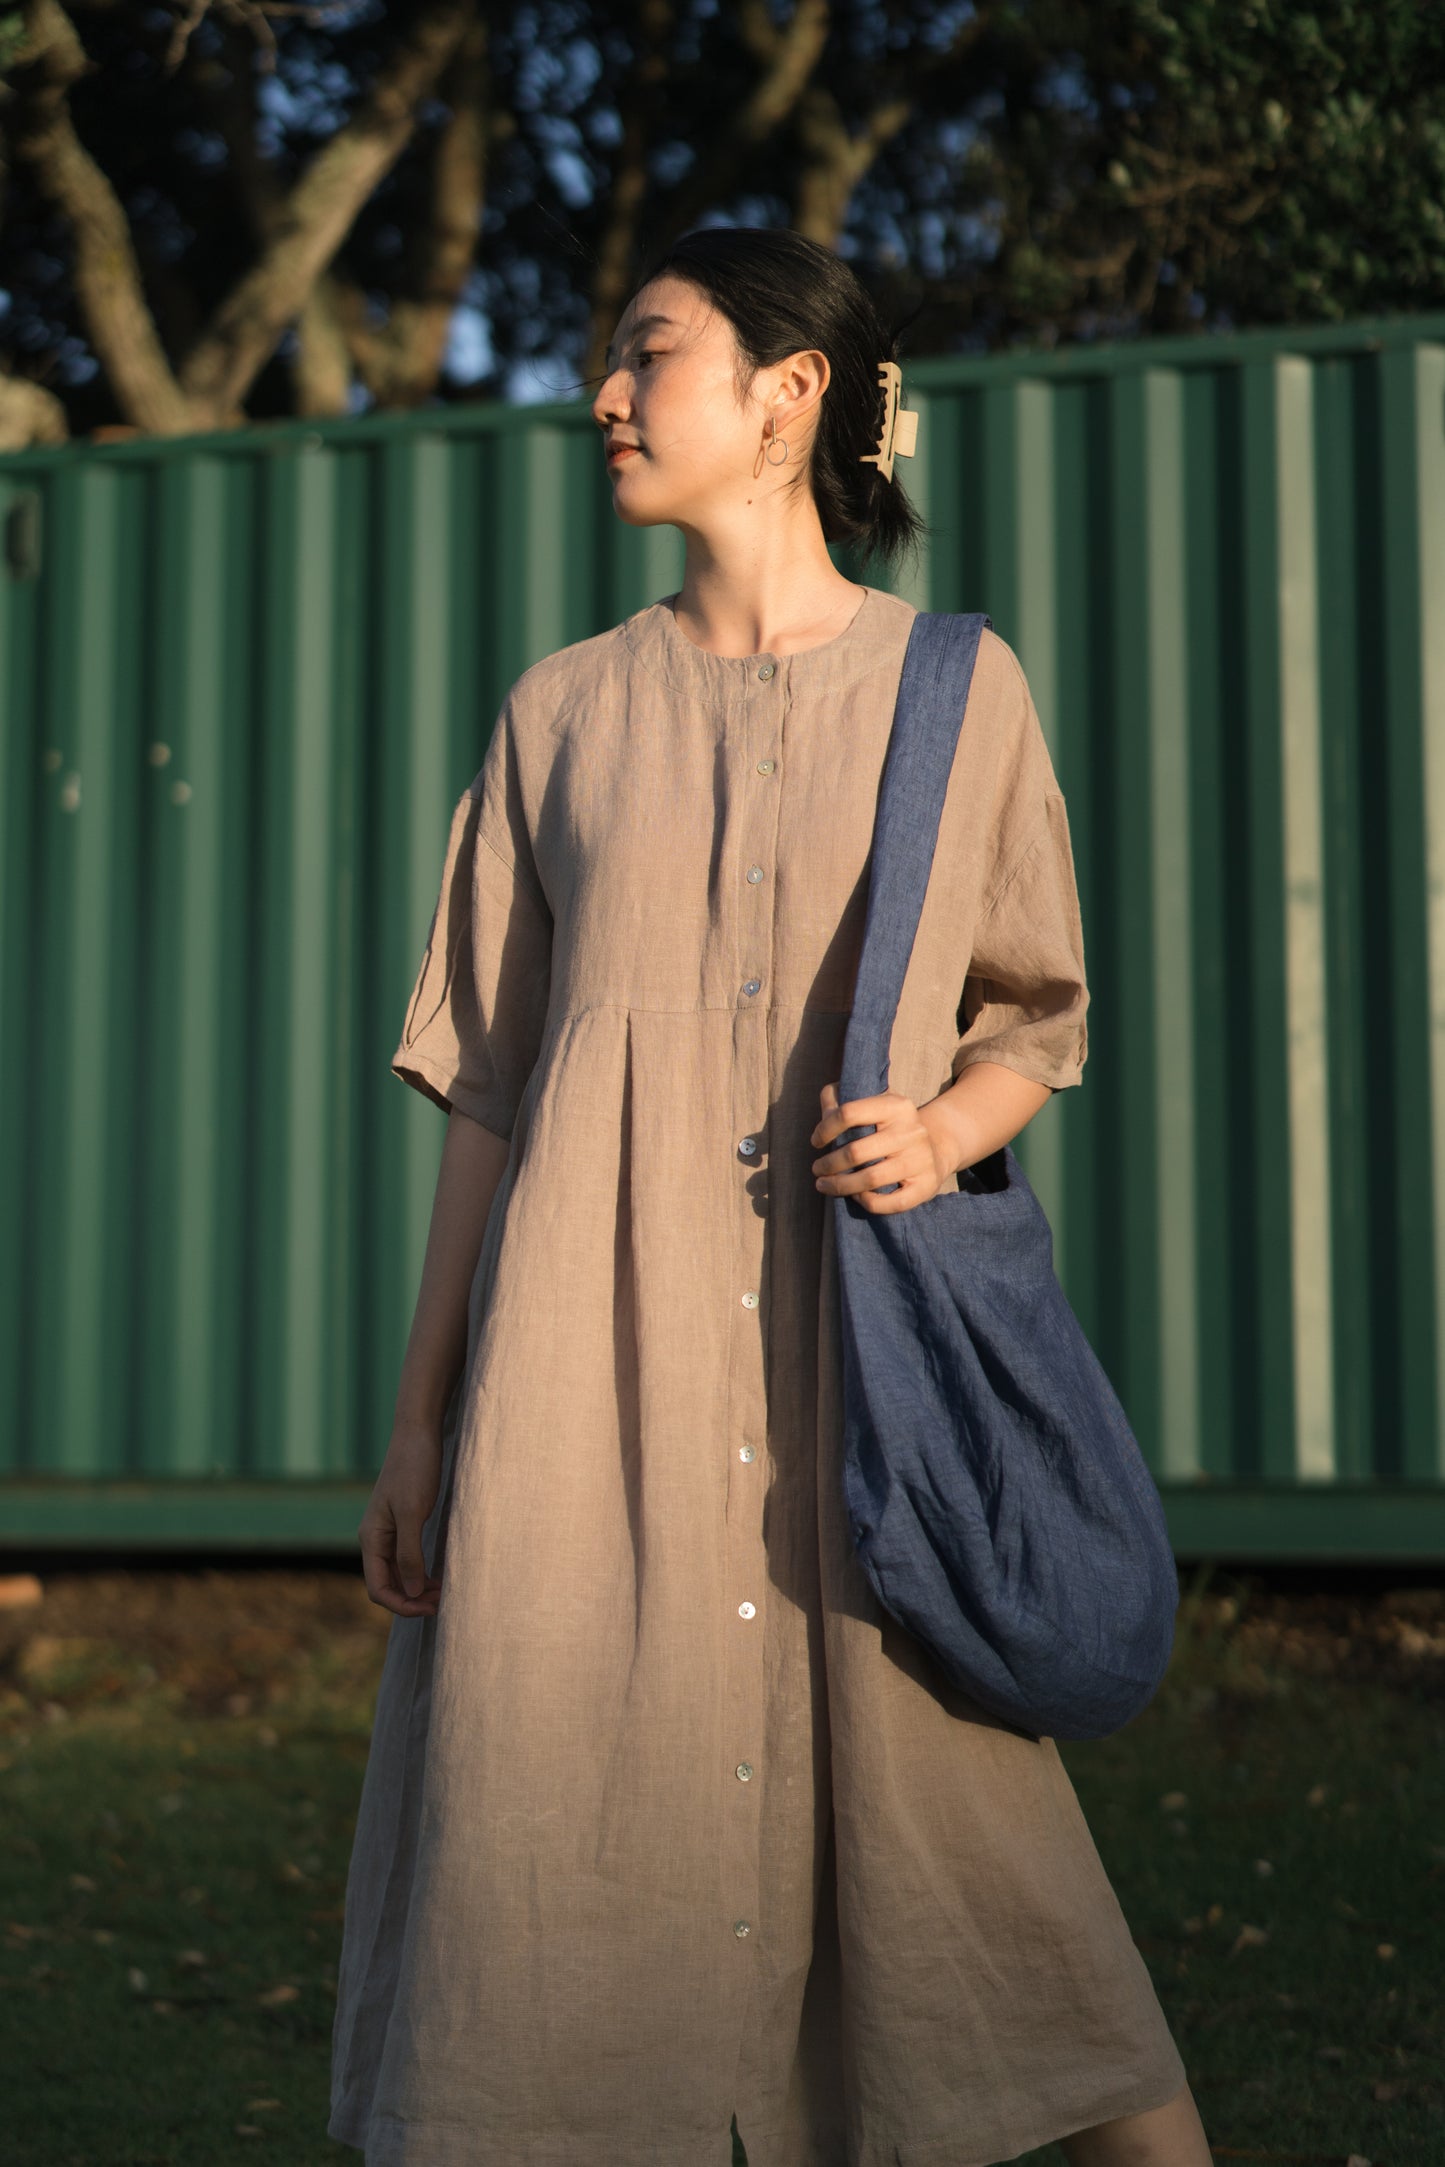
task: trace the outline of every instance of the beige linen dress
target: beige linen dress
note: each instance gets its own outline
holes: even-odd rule
[[[423,1547],[444,1581],[435,1619],[392,1620],[346,1893],[328,2130],[376,2167],[730,2167],[733,2114],[752,2167],[982,2167],[1101,2120],[1163,2105],[1185,2084],[1185,2069],[1052,1739],[1029,1740],[952,1688],[877,1604],[852,1549],[841,1496],[840,1351],[832,1208],[811,1173],[821,1085],[836,1079],[865,909],[872,820],[913,605],[872,588],[841,635],[799,654],[717,657],[687,639],[667,598],[525,670],[508,693],[479,772],[453,813],[436,914],[392,1067],[414,1087],[511,1141],[470,1294],[466,1361],[445,1422],[442,1484]],[[1088,994],[1065,808],[1014,652],[985,630],[891,1052],[891,1086],[922,1103],[979,1059],[1064,1089],[1081,1080]]]

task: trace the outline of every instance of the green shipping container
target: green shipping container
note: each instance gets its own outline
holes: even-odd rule
[[[617,522],[588,405],[480,407],[9,455],[0,464],[0,1541],[7,1546],[350,1546],[388,1431],[445,1120],[388,1070],[433,905],[450,807],[478,766],[506,688],[527,665],[676,588],[681,537]],[[1442,1559],[1445,1549],[1445,314],[1310,330],[921,363],[905,370],[905,401],[921,410],[920,457],[899,469],[935,529],[926,565],[901,588],[923,607],[986,610],[1027,669],[1071,811],[1093,1000],[1085,1088],[1052,1101],[1018,1146],[1054,1223],[1059,1273],[1126,1404],[1161,1488],[1180,1557]]]

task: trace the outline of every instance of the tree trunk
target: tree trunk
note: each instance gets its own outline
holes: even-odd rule
[[[234,412],[288,325],[297,319],[360,209],[400,154],[413,130],[417,105],[430,94],[475,17],[475,0],[433,0],[414,15],[411,30],[355,115],[312,161],[282,205],[276,228],[258,263],[236,283],[187,357],[180,373],[185,392],[218,414]]]
[[[42,190],[66,216],[74,239],[74,283],[93,348],[124,416],[147,434],[176,434],[245,424],[243,401],[289,324],[299,323],[310,338],[308,395],[326,411],[345,410],[349,385],[342,361],[341,316],[319,285],[359,210],[400,154],[414,128],[416,111],[477,24],[477,0],[431,0],[410,14],[408,33],[354,116],[314,159],[287,195],[265,196],[264,166],[252,156],[245,166],[258,233],[258,259],[222,302],[175,369],[166,353],[149,308],[124,212],[107,177],[79,141],[68,106],[69,86],[92,66],[59,0],[27,0],[27,41],[12,67],[11,137],[16,154],[31,162]],[[457,241],[450,235],[453,272]]]

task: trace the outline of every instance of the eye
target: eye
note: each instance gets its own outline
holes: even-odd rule
[[[656,350],[641,350],[637,357],[639,364],[644,361],[651,358],[656,358]]]

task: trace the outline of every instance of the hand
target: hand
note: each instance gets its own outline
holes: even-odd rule
[[[402,1617],[435,1616],[442,1580],[425,1572],[421,1531],[435,1504],[440,1484],[442,1446],[439,1432],[423,1425],[396,1429],[357,1534],[362,1553],[364,1578],[370,1600]]]
[[[904,1095],[890,1091],[839,1106],[836,1083],[822,1087],[823,1116],[809,1138],[815,1146],[826,1146],[846,1129],[873,1122],[876,1132],[826,1153],[812,1163],[818,1189],[831,1195],[857,1195],[862,1208],[878,1214],[905,1211],[933,1197],[956,1168],[952,1141],[945,1125]],[[875,1193],[893,1182],[901,1185],[893,1194]]]

